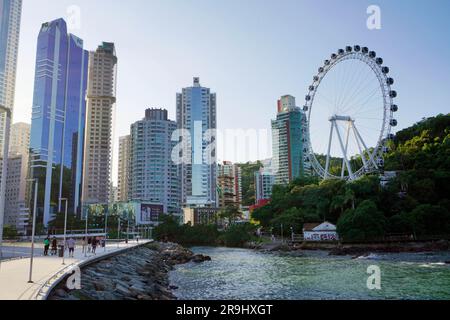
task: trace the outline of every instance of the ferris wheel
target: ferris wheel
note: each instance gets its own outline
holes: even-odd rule
[[[383,155],[389,151],[387,142],[393,138],[392,127],[396,127],[398,123],[394,116],[398,109],[394,101],[398,93],[392,89],[395,80],[389,76],[390,69],[383,65],[383,59],[377,56],[376,51],[371,51],[366,47],[356,45],[341,49],[331,55],[318,70],[309,89],[303,109],[305,113],[304,134],[304,147],[305,165],[312,170],[323,179],[340,179],[352,181],[366,174],[383,170],[384,164]]]

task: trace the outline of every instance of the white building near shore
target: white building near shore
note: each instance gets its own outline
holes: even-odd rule
[[[306,223],[303,228],[304,241],[338,241],[339,239],[337,232],[336,226],[327,221],[322,223]]]

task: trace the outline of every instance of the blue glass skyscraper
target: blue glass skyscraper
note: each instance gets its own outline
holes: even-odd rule
[[[189,132],[189,141],[182,141],[185,143],[183,152],[190,160],[180,165],[182,182],[182,202],[184,206],[212,207],[216,207],[217,185],[217,159],[214,145],[216,136],[215,131],[217,127],[216,102],[216,93],[211,93],[211,89],[200,86],[200,78],[194,78],[192,87],[183,88],[182,93],[177,93],[177,118],[178,128]]]
[[[70,212],[80,212],[80,193],[82,185],[82,171],[86,105],[87,72],[88,68],[88,52],[83,49],[83,41],[75,36],[67,33],[66,23],[62,18],[54,21],[43,24],[39,34],[37,48],[34,91],[30,147],[31,178],[38,178],[40,190],[38,202],[39,212],[43,217],[44,225],[47,225],[56,211],[61,209],[60,198],[67,198]]]

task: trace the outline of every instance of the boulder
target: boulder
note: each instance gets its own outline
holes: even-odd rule
[[[131,296],[132,294],[129,289],[125,287],[119,284],[120,285],[117,285],[115,290],[120,294],[126,296]]]
[[[191,258],[191,262],[192,261],[196,263],[201,263],[207,261],[211,261],[211,257],[202,255],[203,254],[199,254],[194,256]]]
[[[99,282],[94,282],[94,284],[93,285],[96,291],[106,291],[106,287],[103,283]]]

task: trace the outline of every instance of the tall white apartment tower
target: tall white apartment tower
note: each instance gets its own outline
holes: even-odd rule
[[[17,123],[11,126],[10,147],[8,160],[7,183],[5,191],[5,215],[4,219],[5,225],[14,226],[19,233],[25,234],[28,223],[29,211],[26,200],[28,164],[30,133],[31,124],[21,123]]]
[[[14,106],[15,87],[17,62],[20,30],[20,26],[22,6],[22,0],[0,0],[0,105],[13,110]],[[0,150],[3,150],[3,146],[5,137],[5,122],[6,118],[4,113],[0,113]]]
[[[9,153],[28,153],[30,142],[30,133],[31,125],[27,123],[16,123],[11,126],[10,142]]]
[[[211,89],[200,86],[200,78],[194,78],[193,86],[182,89],[182,93],[177,93],[177,120],[178,128],[188,134],[189,139],[183,139],[183,148],[182,152],[185,159],[180,167],[182,183],[182,204],[185,206],[196,207],[215,207],[217,196],[217,159],[215,147],[215,131],[217,127],[216,104],[216,93],[211,93]]]
[[[129,200],[129,191],[130,175],[131,153],[131,135],[127,135],[119,138],[119,147],[118,170],[118,191],[117,189],[118,197],[118,201],[125,202]]]
[[[110,198],[111,173],[113,128],[113,120],[115,109],[116,97],[117,60],[114,43],[104,43],[94,52],[90,52],[89,57],[86,127],[84,161],[84,172],[82,198],[83,204],[108,203]]]
[[[147,109],[145,113],[145,118],[131,125],[131,161],[130,188],[129,192],[131,200],[140,201],[163,205],[165,213],[176,215],[181,214],[180,205],[180,182],[177,165],[172,159],[172,152],[175,148],[176,142],[172,140],[173,133],[177,128],[177,123],[168,119],[168,111],[164,109]]]

